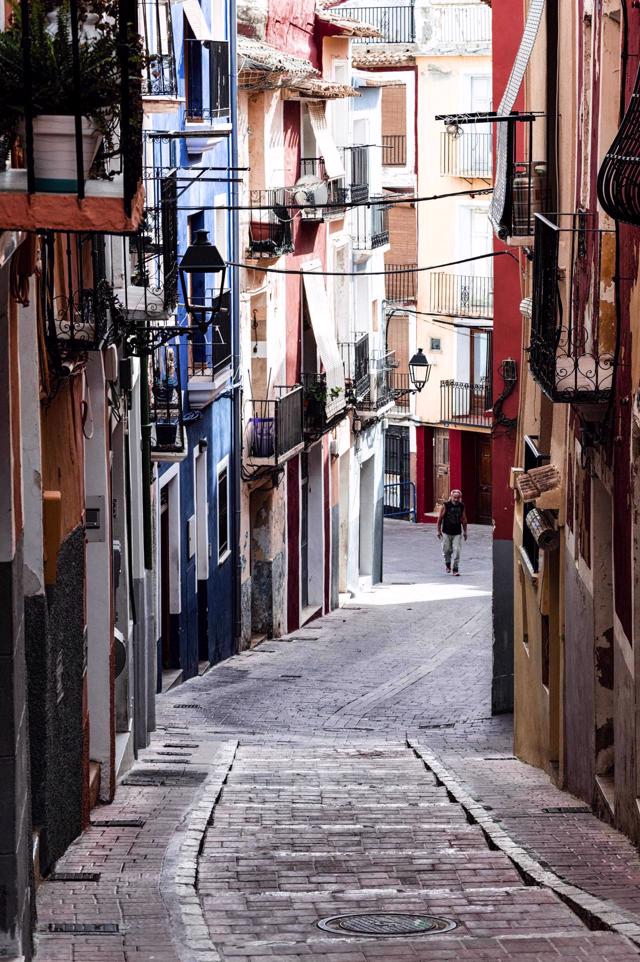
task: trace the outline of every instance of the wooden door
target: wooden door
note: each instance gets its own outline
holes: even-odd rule
[[[491,440],[490,436],[481,435],[477,437],[476,446],[477,486],[477,521],[482,524],[491,524],[492,520],[492,473]]]
[[[449,462],[449,431],[446,429],[436,429],[434,436],[434,488],[436,505],[436,509],[448,499],[450,491]]]

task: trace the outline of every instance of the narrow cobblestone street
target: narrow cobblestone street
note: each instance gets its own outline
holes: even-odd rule
[[[386,522],[385,583],[355,597],[344,607],[291,635],[241,654],[167,694],[160,703],[158,732],[119,787],[114,805],[93,810],[92,825],[58,864],[59,880],[44,882],[39,891],[38,959],[48,962],[256,962],[268,958],[284,962],[384,962],[388,960],[516,960],[520,962],[630,960],[640,956],[640,859],[630,842],[591,815],[582,802],[555,789],[546,776],[512,758],[510,717],[490,718],[490,528],[471,528],[459,580],[445,575],[433,527]],[[437,916],[456,924],[450,930],[383,937],[317,927],[320,920],[355,914]],[[68,925],[106,925],[100,932],[50,930]],[[66,877],[64,873],[97,873],[96,879]]]

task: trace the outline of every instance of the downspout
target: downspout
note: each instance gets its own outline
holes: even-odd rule
[[[236,651],[240,650],[242,631],[241,585],[242,575],[242,557],[240,548],[241,522],[242,421],[241,416],[242,397],[240,377],[239,268],[234,265],[232,272],[232,363],[233,380],[231,407],[231,429],[234,500],[234,516],[232,547],[233,581],[234,637]],[[238,148],[237,44],[237,0],[230,0],[228,5],[230,56],[230,86],[232,122],[231,140],[231,166],[235,171],[238,166]],[[232,261],[237,265],[240,259],[239,246],[238,210],[239,198],[238,183],[234,177],[231,185],[232,207],[231,239]]]

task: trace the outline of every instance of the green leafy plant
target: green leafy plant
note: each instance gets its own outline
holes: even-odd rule
[[[31,95],[33,115],[73,115],[79,103],[82,116],[87,117],[103,136],[105,152],[113,151],[120,115],[120,105],[122,96],[118,40],[117,4],[111,0],[98,0],[91,4],[91,12],[99,14],[93,33],[82,35],[88,12],[86,4],[80,4],[79,22],[79,91],[76,87],[73,65],[73,48],[69,0],[62,0],[56,11],[55,31],[48,32],[47,11],[55,8],[44,0],[31,0],[29,7],[29,24],[31,67]],[[0,99],[0,136],[11,140],[15,137],[26,109],[27,78],[24,71],[22,18],[20,6],[16,0],[8,28],[0,33],[0,75],[2,79],[2,95]],[[142,69],[143,59],[136,48],[129,59],[130,70]]]

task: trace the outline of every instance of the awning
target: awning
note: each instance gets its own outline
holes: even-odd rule
[[[180,0],[183,10],[195,39],[202,41],[209,41],[215,39],[207,24],[200,5],[197,0]]]
[[[496,113],[497,117],[508,117],[513,111],[529,62],[539,30],[546,0],[531,0],[524,32],[514,64],[501,101]],[[492,225],[497,234],[501,230],[505,214],[509,156],[509,124],[504,122],[497,125],[496,146],[496,163],[494,187],[489,214]]]
[[[327,398],[325,404],[328,418],[335,416],[345,407],[345,385],[344,368],[333,325],[331,321],[333,314],[326,291],[323,274],[318,273],[320,264],[303,265],[303,279],[308,311],[317,346],[326,375]]]
[[[346,176],[343,160],[338,150],[327,123],[324,103],[308,103],[307,108],[311,124],[315,135],[319,155],[323,156],[326,175],[330,179]]]

